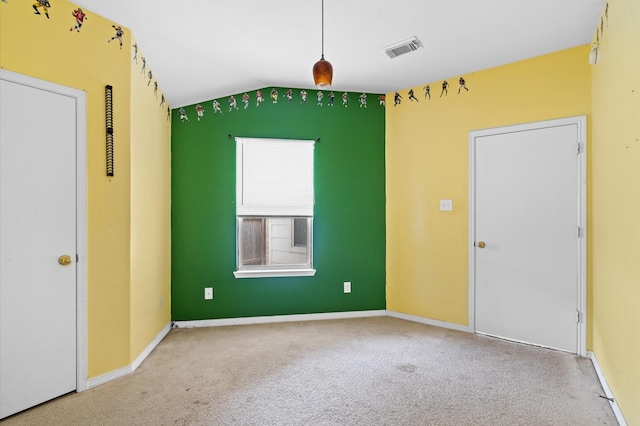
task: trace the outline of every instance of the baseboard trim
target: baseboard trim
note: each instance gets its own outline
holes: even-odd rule
[[[189,328],[223,326],[260,324],[341,319],[388,316],[433,326],[465,332],[470,332],[468,327],[457,324],[386,310],[369,310],[367,311],[352,311],[323,313],[283,315],[252,317],[204,320],[176,321],[166,325],[158,334],[154,340],[144,349],[132,364],[87,380],[87,390],[133,373],[144,361],[169,332],[171,328]]]
[[[144,349],[132,364],[132,372],[136,370],[142,363],[151,353],[155,348],[164,338],[169,332],[171,328],[171,323],[168,323],[158,334],[154,340]]]
[[[109,382],[128,375],[133,372],[131,364],[129,365],[112,371],[96,377],[88,379],[87,384],[87,390],[105,384]]]
[[[305,321],[343,319],[369,317],[386,316],[386,310],[372,310],[368,311],[353,311],[325,313],[303,314],[279,315],[271,316],[249,317],[203,320],[177,321],[173,322],[173,328],[188,328],[205,327],[222,326],[245,325]]]
[[[427,318],[418,316],[411,315],[399,312],[387,310],[387,316],[424,324],[458,331],[465,332],[472,332],[468,326],[432,319]]]
[[[158,334],[154,339],[140,354],[132,364],[126,366],[87,380],[87,386],[85,390],[101,385],[128,375],[134,372],[150,354],[157,345],[161,342],[171,329],[171,323],[168,323]]]
[[[608,399],[612,409],[620,426],[627,426],[626,421],[608,384],[604,375],[593,352],[587,350],[587,356],[592,362],[598,378],[605,393],[605,395]]]

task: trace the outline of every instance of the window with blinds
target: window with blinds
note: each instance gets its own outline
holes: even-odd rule
[[[236,138],[236,205],[237,227],[237,269],[234,274],[237,278],[275,276],[307,276],[316,274],[312,264],[312,241],[314,194],[314,140],[297,140]]]

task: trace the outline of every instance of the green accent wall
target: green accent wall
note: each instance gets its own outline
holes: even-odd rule
[[[306,104],[301,104],[300,89],[294,90],[292,102],[288,103],[285,94],[287,88],[278,88],[279,100],[274,104],[269,95],[271,88],[264,88],[264,102],[256,107],[256,91],[251,91],[248,109],[243,109],[242,93],[234,95],[239,109],[229,112],[228,96],[218,99],[224,115],[213,114],[212,100],[200,103],[204,108],[204,114],[198,122],[195,105],[184,107],[190,121],[181,122],[178,110],[172,112],[172,320],[176,321],[385,309],[385,108],[378,103],[378,94],[367,94],[368,108],[360,107],[359,93],[349,93],[349,107],[342,107],[341,93],[336,92],[335,106],[328,106],[328,90],[321,106],[316,105],[316,89],[306,89],[309,94]],[[318,271],[314,277],[260,278],[236,279],[233,274],[236,268],[235,207],[235,141],[228,136],[294,139],[320,139],[315,148],[314,268]],[[204,300],[204,287],[214,287],[214,300]],[[343,281],[352,281],[352,293],[343,293]]]

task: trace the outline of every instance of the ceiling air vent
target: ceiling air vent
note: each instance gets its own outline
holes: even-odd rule
[[[415,37],[395,44],[385,48],[385,52],[390,58],[394,58],[401,55],[414,51],[421,47],[422,47],[422,43]]]

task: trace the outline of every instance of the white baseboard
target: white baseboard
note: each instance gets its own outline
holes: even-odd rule
[[[386,316],[386,310],[372,310],[368,311],[354,311],[325,313],[303,314],[281,315],[270,316],[250,317],[220,319],[204,320],[182,321],[174,321],[173,328],[192,328],[201,327],[224,326],[274,323],[304,321],[358,318],[365,317]]]
[[[253,317],[187,321],[176,321],[166,325],[158,334],[154,340],[145,348],[132,364],[110,372],[87,380],[87,390],[133,373],[164,338],[172,328],[187,328],[274,323],[289,322],[356,318],[386,316],[462,332],[472,332],[468,326],[431,319],[388,310],[372,310],[368,311],[356,311],[325,313],[284,315]],[[593,352],[588,351],[587,356],[592,362],[598,378],[614,412],[620,426],[628,426],[616,401]]]
[[[131,364],[129,365],[93,378],[88,379],[87,384],[87,390],[92,388],[109,382],[128,375],[133,372]]]
[[[457,324],[430,319],[387,310],[371,310],[367,311],[354,311],[323,313],[283,315],[252,317],[186,321],[176,321],[166,325],[155,338],[136,359],[132,364],[99,376],[87,380],[87,390],[133,373],[142,363],[169,332],[171,328],[188,328],[222,326],[258,324],[305,321],[309,321],[388,316],[429,325],[465,332],[469,332],[468,327]]]
[[[169,322],[158,334],[156,337],[141,353],[131,365],[132,369],[132,372],[136,370],[155,348],[164,338],[167,335],[171,328],[171,324]]]
[[[610,403],[612,409],[620,426],[627,426],[626,421],[618,405],[608,384],[593,352],[587,351],[587,356],[592,362],[598,378],[605,393],[605,395],[608,399]]]
[[[87,380],[87,387],[85,390],[101,385],[116,379],[129,375],[135,371],[169,332],[171,328],[171,324],[169,323],[162,329],[154,339],[141,353],[132,364]]]
[[[386,312],[388,316],[392,317],[420,323],[433,326],[464,332],[472,332],[468,326],[453,323],[417,316],[407,314],[388,310]]]

